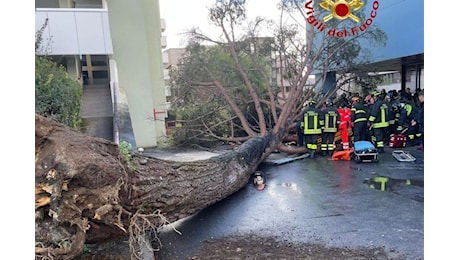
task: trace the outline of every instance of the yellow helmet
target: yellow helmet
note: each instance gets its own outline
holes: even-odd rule
[[[373,91],[371,95],[374,97],[377,97],[381,95],[381,92],[377,91]]]

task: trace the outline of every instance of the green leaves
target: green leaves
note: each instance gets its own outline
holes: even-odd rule
[[[172,109],[169,113],[170,118],[179,120],[183,123],[182,127],[173,130],[173,143],[177,145],[194,143],[204,146],[216,141],[218,137],[238,137],[247,135],[240,127],[241,123],[219,90],[214,84],[214,81],[219,81],[248,120],[250,124],[257,128],[257,115],[248,89],[229,52],[225,46],[207,46],[191,44],[189,45],[182,61],[172,72],[170,85],[173,94]],[[239,43],[238,50],[239,60],[255,90],[260,98],[267,98],[267,87],[261,73],[249,54],[249,43]],[[258,59],[267,71],[269,71],[269,60],[264,60],[264,56]]]
[[[49,57],[35,56],[35,109],[36,113],[53,120],[64,124],[75,129],[79,126],[81,120],[80,115],[82,92],[82,88],[78,82],[70,78],[64,67],[53,61]]]

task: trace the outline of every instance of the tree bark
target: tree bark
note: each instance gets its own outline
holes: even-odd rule
[[[133,153],[131,159],[127,162],[123,159],[116,144],[103,139],[85,135],[36,114],[35,128],[36,134],[35,141],[36,251],[38,257],[52,257],[60,259],[71,259],[81,253],[84,244],[104,242],[123,236],[135,236],[191,215],[225,198],[239,190],[247,184],[252,174],[263,160],[275,149],[282,139],[281,132],[275,135],[271,132],[264,136],[251,138],[235,150],[204,160],[192,162],[179,162],[167,161],[149,157],[138,153]]]

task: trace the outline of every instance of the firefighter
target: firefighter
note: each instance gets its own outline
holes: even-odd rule
[[[297,142],[297,146],[301,147],[302,146],[304,145],[304,136],[302,126],[303,122],[303,118],[296,122],[296,130]]]
[[[359,141],[369,141],[367,137],[368,137],[368,133],[367,122],[368,114],[366,109],[364,106],[360,97],[356,97],[352,98],[351,118],[353,133],[353,140],[354,142]]]
[[[424,90],[422,89],[419,93],[418,98],[420,106],[420,108],[417,116],[415,120],[416,122],[419,126],[420,134],[421,132],[419,147],[416,149],[424,151],[423,150],[424,148],[423,142],[424,136]]]
[[[416,118],[419,112],[415,105],[411,104],[410,101],[405,100],[406,103],[401,102],[399,106],[400,110],[400,114],[399,123],[397,128],[397,132],[400,133],[405,129],[407,129],[405,133],[408,139],[407,146],[412,146],[416,145],[417,140],[421,137],[421,133],[420,129],[419,124],[416,124]]]
[[[312,100],[308,100],[308,106],[305,111],[303,115],[303,121],[301,125],[305,138],[306,148],[309,150],[310,158],[315,158],[315,153],[318,147],[317,148],[318,139],[321,135],[321,128],[322,124],[324,124],[321,111],[316,106],[316,101]]]
[[[384,136],[386,129],[389,125],[388,116],[388,106],[381,96],[381,93],[378,91],[374,91],[372,95],[371,103],[373,103],[371,106],[369,111],[368,126],[371,132],[372,140],[377,149],[379,153],[384,153]]]
[[[389,108],[388,112],[388,116],[389,126],[387,129],[387,133],[385,135],[385,142],[388,143],[392,134],[395,134],[398,125],[399,115],[399,104],[398,100],[396,100],[393,94],[393,92],[389,92],[388,96],[387,97],[389,98],[387,102],[388,108]]]
[[[324,118],[324,123],[322,126],[321,151],[321,155],[332,155],[335,148],[334,142],[335,134],[337,133],[340,120],[340,116],[338,110],[334,107],[331,99],[327,99],[325,102],[326,107],[322,109],[322,118]]]
[[[305,137],[303,131],[303,119],[304,121],[303,115],[305,112],[308,106],[308,99],[307,101],[303,103],[301,112],[300,113],[300,117],[296,122],[296,128],[297,142],[297,146],[299,147],[303,147],[305,142]]]
[[[345,151],[349,150],[350,146],[349,141],[349,132],[351,128],[351,109],[349,103],[347,102],[342,101],[339,106],[338,110],[340,117],[339,131],[341,136],[342,148]]]

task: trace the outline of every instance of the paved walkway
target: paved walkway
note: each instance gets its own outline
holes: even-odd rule
[[[158,149],[150,151],[146,151],[145,154],[152,157],[164,160],[172,161],[187,162],[200,160],[204,160],[220,154],[217,153],[210,152],[204,151],[186,151],[174,153],[167,151],[159,149]]]
[[[411,153],[416,158],[416,162],[398,162],[392,156],[393,149],[386,147],[385,153],[379,155],[379,163],[357,163],[353,161],[333,161],[328,157],[317,156],[313,159],[307,158],[276,166],[262,164],[259,169],[265,173],[266,187],[262,192],[255,189],[251,182],[238,192],[190,217],[181,220],[161,230],[160,238],[164,247],[155,255],[160,259],[186,259],[197,254],[200,247],[208,240],[235,235],[256,235],[276,237],[280,241],[312,243],[319,243],[329,246],[355,248],[364,247],[373,248],[382,247],[392,259],[422,260],[424,255],[424,153],[413,147],[402,149]],[[381,176],[389,178],[386,191],[382,191],[377,187],[372,188],[368,180]],[[172,225],[183,234],[179,236],[172,228]],[[277,157],[283,154],[272,154]]]

